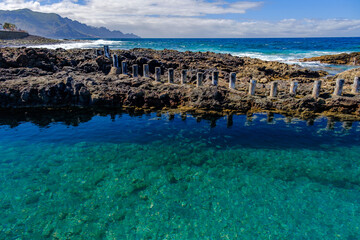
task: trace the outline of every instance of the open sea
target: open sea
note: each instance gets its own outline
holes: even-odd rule
[[[46,45],[43,47],[52,48],[63,48],[67,49],[78,48],[98,48],[108,44],[111,49],[151,48],[156,50],[171,49],[182,51],[199,51],[204,52],[209,51],[219,53],[229,53],[236,56],[245,56],[270,61],[278,61],[290,64],[297,64],[304,67],[308,67],[314,70],[324,70],[333,75],[346,70],[353,68],[353,66],[341,66],[325,64],[321,64],[317,62],[303,63],[299,63],[299,59],[324,55],[355,52],[360,52],[360,37],[355,38],[259,38],[253,39],[249,38],[235,39],[105,39],[89,39],[84,42],[80,42],[50,45]]]
[[[38,115],[17,120],[12,116],[2,115],[0,119],[0,239],[338,239],[355,240],[360,238],[360,122],[337,122],[331,119],[323,118],[307,121],[277,115],[257,114],[251,116],[239,115],[231,117],[209,117],[205,119],[187,114],[147,114],[138,116],[126,113],[119,113],[92,115],[65,115],[57,112],[54,116]]]

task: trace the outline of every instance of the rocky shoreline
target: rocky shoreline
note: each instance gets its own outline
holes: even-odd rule
[[[352,53],[344,53],[333,55],[327,55],[316,57],[309,58],[305,58],[300,60],[302,62],[317,62],[329,64],[343,65],[347,65],[360,66],[360,52],[354,52]]]
[[[192,111],[225,115],[236,113],[247,113],[268,111],[306,118],[310,118],[320,115],[333,116],[346,120],[360,120],[360,95],[351,93],[351,86],[354,76],[359,76],[360,71],[356,69],[342,73],[341,77],[345,79],[344,91],[342,96],[332,96],[337,76],[329,77],[325,71],[314,71],[294,65],[265,61],[243,57],[235,57],[228,54],[223,54],[192,52],[181,52],[170,50],[157,51],[148,49],[119,50],[110,52],[119,56],[119,61],[126,61],[130,73],[132,64],[138,64],[140,74],[144,63],[149,65],[150,77],[142,77],[134,78],[129,74],[111,74],[112,60],[103,56],[97,56],[93,49],[81,50],[14,48],[1,48],[0,53],[0,108],[4,111],[15,109],[51,109],[94,108],[129,109],[149,111]],[[311,94],[315,80],[322,80],[322,86],[319,98],[314,98]],[[276,97],[269,98],[270,84],[273,80],[278,82],[278,93]],[[237,72],[236,89],[228,89],[230,72]],[[248,95],[249,79],[257,80],[255,96]],[[298,90],[295,96],[289,93],[290,81],[297,81],[299,85]],[[173,68],[175,72],[175,83],[167,83],[167,73],[169,68]],[[188,78],[186,84],[180,84],[180,69],[187,69]],[[219,85],[214,87],[211,83],[213,70],[219,71]],[[197,72],[203,72],[204,78],[202,86],[196,87],[196,76]],[[160,67],[162,73],[160,82],[154,81],[155,67]]]
[[[0,48],[9,47],[14,47],[33,46],[39,46],[43,45],[54,44],[65,43],[71,41],[79,41],[77,40],[67,40],[55,39],[51,39],[43,37],[31,35],[28,36],[24,38],[14,39],[0,39]]]

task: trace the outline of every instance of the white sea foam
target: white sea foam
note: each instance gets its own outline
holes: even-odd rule
[[[91,40],[77,41],[73,41],[64,43],[54,44],[43,45],[29,46],[30,47],[39,48],[58,49],[56,48],[71,49],[78,49],[93,48],[97,48],[105,46],[103,45],[115,46],[118,48],[125,43],[122,41],[117,41],[105,40],[99,39],[101,40]]]
[[[266,61],[278,61],[288,63],[299,63],[297,60],[299,59],[308,58],[326,55],[331,55],[343,53],[343,52],[318,51],[317,51],[313,51],[309,52],[296,53],[282,54],[268,54],[260,52],[237,52],[229,53],[235,56],[257,58]]]
[[[344,52],[334,51],[321,51],[293,52],[289,50],[282,52],[275,53],[257,52],[243,51],[245,52],[227,51],[221,51],[221,49],[213,49],[209,51],[214,51],[220,53],[231,54],[235,56],[257,58],[266,61],[274,61],[281,62],[289,64],[294,64],[298,65],[302,67],[306,67],[315,70],[325,70],[333,74],[346,70],[347,68],[322,63],[318,62],[300,62],[299,59],[308,58],[325,55],[329,55],[338,54]],[[65,43],[33,46],[29,46],[31,47],[46,48],[53,49],[59,48],[68,49],[100,48],[108,44],[111,49],[131,49],[135,47],[141,47],[158,49],[167,48],[172,48],[165,46],[161,45],[157,45],[157,43],[151,41],[141,42],[131,41],[109,40],[100,39],[98,40],[70,41]],[[176,48],[174,44],[174,49],[177,49],[181,51],[198,51],[185,45],[181,45]],[[205,44],[201,43],[194,47],[204,46]]]

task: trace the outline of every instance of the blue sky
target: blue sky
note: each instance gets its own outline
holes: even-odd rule
[[[263,1],[254,1],[257,2],[263,2],[262,7],[250,10],[245,14],[241,16],[237,16],[231,15],[236,18],[236,17],[252,19],[265,20],[280,20],[286,18],[293,18],[297,19],[308,18],[320,18],[324,19],[333,18],[338,18],[359,19],[360,4],[360,0],[288,0],[265,0]],[[230,0],[227,2],[237,2],[234,0]]]
[[[12,10],[26,7],[36,11],[47,12],[54,12],[66,17],[94,26],[104,26],[114,30],[120,30],[124,32],[132,32],[143,37],[339,37],[360,36],[360,19],[359,15],[360,5],[360,0],[249,0],[245,1],[237,0],[126,0],[13,0],[0,0],[0,9]]]

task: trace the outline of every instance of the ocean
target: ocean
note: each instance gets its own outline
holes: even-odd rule
[[[233,55],[242,57],[245,56],[262,59],[268,61],[277,61],[292,64],[297,64],[304,67],[308,67],[314,70],[324,70],[333,75],[346,70],[354,68],[353,66],[341,66],[325,64],[321,64],[317,62],[302,63],[298,61],[300,59],[324,55],[354,52],[360,52],[360,38],[281,38],[231,39],[105,39],[89,39],[84,42],[80,42],[50,45],[42,46],[49,48],[62,48],[66,49],[79,48],[99,48],[105,45],[109,45],[111,49],[149,48],[158,50],[167,49],[172,49],[180,51],[199,51],[204,52],[209,51],[219,53],[229,53]]]
[[[188,114],[134,114],[124,113],[67,115],[58,113],[51,115],[26,115],[25,119],[1,115],[0,136],[0,239],[359,239],[360,233],[360,122],[340,122],[322,117],[307,121],[277,115],[255,114],[251,116],[241,115],[230,117],[201,117]]]

